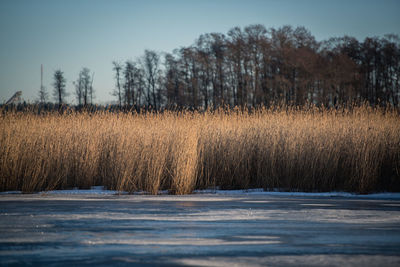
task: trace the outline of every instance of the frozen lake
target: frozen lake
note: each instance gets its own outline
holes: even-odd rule
[[[18,194],[0,195],[0,265],[99,265],[174,266],[302,266],[400,266],[400,198],[373,198],[307,195],[298,196],[266,194],[226,194],[200,194],[184,196],[161,196],[94,194]]]

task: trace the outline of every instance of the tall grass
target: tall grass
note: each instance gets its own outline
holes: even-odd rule
[[[4,112],[0,117],[0,191],[21,190],[26,192],[77,187],[86,188],[95,185],[103,185],[109,189],[129,191],[145,191],[155,195],[161,190],[167,190],[174,194],[186,194],[198,189],[217,187],[224,189],[256,188],[288,190],[323,191],[340,190],[364,193],[379,191],[400,191],[400,117],[396,111],[380,110],[365,106],[347,110],[279,108],[259,109],[252,112],[236,110],[198,113],[194,112],[171,112],[134,114],[101,112],[95,113],[81,113],[73,112],[62,115],[55,113],[37,115],[28,112],[22,113]]]

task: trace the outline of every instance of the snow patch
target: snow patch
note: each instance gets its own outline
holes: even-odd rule
[[[274,190],[276,191],[264,191],[261,187],[261,189],[232,190],[197,190],[193,192],[196,194],[205,194],[228,195],[258,195],[275,196],[290,197],[294,196],[295,197],[333,197],[356,198],[360,198],[383,199],[400,199],[400,193],[382,193],[364,194],[360,194],[344,192],[285,192]]]
[[[384,193],[362,194],[343,192],[317,192],[319,193],[311,192],[282,192],[277,190],[271,191],[264,191],[261,187],[256,189],[236,190],[221,190],[217,189],[195,190],[192,195],[201,195],[208,194],[216,196],[234,196],[243,195],[241,196],[250,195],[288,197],[329,197],[352,198],[375,199],[400,199],[400,193]],[[35,194],[48,195],[127,195],[129,192],[112,190],[107,190],[102,186],[94,186],[89,189],[79,189],[75,188],[70,190],[59,190],[43,191]],[[23,193],[20,191],[9,191],[5,192],[0,192],[0,195],[21,194]],[[159,196],[154,196],[159,200],[164,196],[168,195],[167,189],[159,192]],[[133,195],[148,195],[147,192],[140,191],[138,192],[134,192]],[[184,198],[184,196],[179,196],[179,198]],[[261,203],[266,203],[265,201]]]

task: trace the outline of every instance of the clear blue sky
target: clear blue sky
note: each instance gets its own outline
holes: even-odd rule
[[[0,102],[4,102],[17,90],[23,91],[23,98],[31,102],[36,101],[40,83],[40,64],[44,65],[44,84],[50,93],[53,89],[51,84],[54,71],[59,68],[64,72],[67,80],[68,102],[74,102],[72,81],[76,80],[81,67],[88,67],[95,73],[94,86],[96,93],[96,102],[101,103],[114,98],[110,93],[114,87],[112,60],[124,61],[141,56],[145,48],[169,53],[175,48],[191,45],[200,34],[211,32],[225,33],[234,26],[243,27],[252,24],[262,24],[268,27],[279,27],[283,25],[304,26],[319,40],[337,36],[350,35],[362,40],[368,36],[382,36],[388,33],[400,34],[400,1],[396,0],[247,0],[240,1],[232,0],[145,0],[141,1],[125,0],[0,0]]]

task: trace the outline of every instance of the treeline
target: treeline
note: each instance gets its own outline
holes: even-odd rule
[[[262,25],[251,25],[242,29],[236,26],[226,34],[216,33],[203,34],[190,46],[177,49],[172,53],[158,53],[154,51],[146,50],[141,58],[123,63],[113,62],[116,85],[114,93],[120,107],[135,107],[150,106],[155,109],[175,107],[193,109],[203,109],[227,106],[257,107],[261,105],[268,106],[272,104],[301,105],[310,104],[329,106],[346,105],[368,102],[372,105],[389,105],[398,107],[400,96],[400,44],[399,37],[395,35],[387,35],[381,38],[369,37],[362,42],[352,37],[333,38],[320,42],[304,27],[295,28],[288,26],[267,29]]]
[[[211,33],[200,35],[191,46],[178,48],[171,53],[161,53],[147,49],[142,56],[133,61],[112,62],[115,81],[115,88],[112,93],[116,98],[116,103],[113,108],[128,110],[195,109],[211,109],[221,107],[239,107],[254,108],[273,105],[302,106],[309,104],[326,107],[359,105],[366,102],[373,106],[377,105],[399,107],[400,95],[400,40],[397,35],[391,34],[380,37],[369,37],[361,42],[353,37],[332,38],[319,42],[306,28],[286,26],[266,29],[263,25],[257,24],[243,28],[236,27],[229,30],[227,34]],[[93,107],[94,102],[93,73],[87,68],[82,68],[77,79],[73,84],[75,88],[73,93],[78,109]],[[58,107],[65,105],[65,97],[69,95],[66,91],[66,82],[62,70],[56,70],[53,77],[53,95]],[[47,89],[41,86],[39,93],[40,106],[53,106],[49,103]]]

